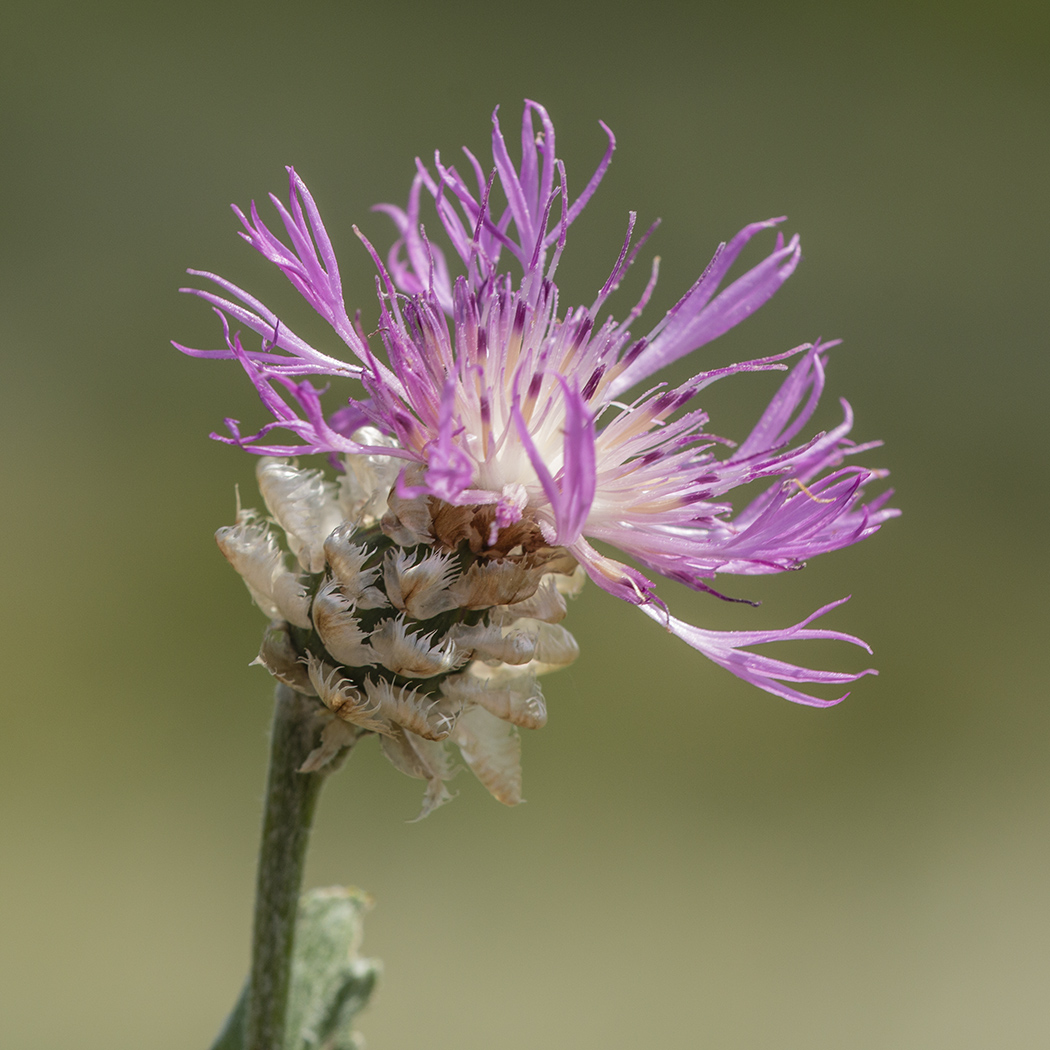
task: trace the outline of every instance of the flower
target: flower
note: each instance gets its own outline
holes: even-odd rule
[[[308,573],[329,573],[333,586],[314,590],[283,577],[263,525],[246,517],[223,541],[263,609],[302,631],[312,601],[312,623],[331,627],[332,647],[393,671],[434,669],[445,699],[462,705],[452,724],[463,727],[467,711],[509,711],[532,689],[510,684],[514,663],[498,658],[495,674],[475,674],[467,686],[455,682],[456,650],[474,629],[493,630],[510,615],[499,611],[558,592],[551,579],[564,579],[576,563],[601,588],[634,605],[692,647],[758,688],[803,704],[828,705],[797,686],[808,683],[849,683],[873,670],[855,674],[808,669],[756,654],[749,647],[782,639],[836,639],[868,647],[844,632],[812,628],[808,624],[840,603],[824,606],[802,623],[782,630],[721,632],[684,624],[667,611],[647,571],[722,597],[710,582],[720,573],[749,575],[799,568],[807,558],[865,539],[897,512],[885,506],[889,492],[864,503],[864,485],[886,473],[851,463],[852,457],[873,447],[849,440],[853,414],[843,401],[844,421],[832,430],[797,440],[814,413],[833,341],[796,346],[790,351],[700,373],[677,387],[646,382],[665,366],[701,347],[750,315],[779,289],[800,261],[799,239],[778,232],[772,252],[726,285],[727,273],[751,239],[783,222],[781,217],[748,225],[719,249],[698,279],[645,337],[630,333],[656,286],[656,263],[641,299],[621,321],[603,315],[606,299],[615,291],[654,227],[635,242],[632,212],[622,250],[591,305],[561,310],[554,280],[570,227],[599,186],[616,140],[603,123],[609,144],[591,179],[573,200],[546,109],[527,100],[521,126],[521,161],[516,166],[493,113],[492,166],[489,170],[468,150],[463,174],[436,154],[432,169],[417,159],[416,174],[404,209],[390,204],[377,206],[394,222],[397,237],[385,260],[355,226],[375,264],[382,357],[343,297],[337,261],[315,201],[291,167],[287,202],[270,196],[284,227],[286,241],[267,228],[254,204],[247,215],[234,208],[253,247],[279,268],[349,350],[349,361],[309,345],[280,317],[243,289],[210,272],[189,271],[219,288],[186,289],[214,306],[224,323],[224,347],[204,351],[175,345],[195,357],[236,359],[245,368],[274,421],[245,436],[233,418],[219,439],[271,458],[325,452],[344,469],[340,510],[331,493],[322,498],[324,480],[270,460],[261,477],[285,493],[268,505]],[[692,400],[717,380],[741,372],[788,371],[783,383],[750,433],[739,445],[707,431],[708,416]],[[336,520],[382,522],[383,535],[400,549],[357,578],[365,561],[342,575],[332,556],[348,557],[343,541],[330,544]],[[326,414],[314,376],[356,380],[363,392]],[[387,618],[368,638],[356,623],[363,595],[379,586],[379,599],[402,618]],[[374,721],[395,703],[387,693],[361,678],[354,701]],[[431,198],[454,263],[428,235],[421,219],[423,198]],[[473,610],[475,622],[441,621],[441,630],[419,633],[411,625]],[[738,510],[731,501],[732,490],[762,480],[766,488]],[[595,539],[621,550],[646,571],[623,563],[592,546]],[[259,349],[246,349],[230,321],[262,339]],[[322,685],[333,680],[311,664],[309,680],[324,700]],[[503,625],[475,651],[507,645]],[[509,255],[522,273],[518,280],[500,267]],[[250,540],[259,565],[237,551]],[[502,698],[484,704],[480,682]],[[476,754],[477,741],[460,744],[464,755]],[[335,697],[347,691],[338,683],[323,686]],[[294,436],[284,445],[273,436],[280,429]],[[425,761],[401,756],[403,769]]]

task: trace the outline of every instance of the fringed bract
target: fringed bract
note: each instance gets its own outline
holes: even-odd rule
[[[448,506],[430,497],[400,496],[392,489],[391,456],[348,455],[338,487],[314,470],[305,470],[286,460],[265,458],[257,473],[268,508],[307,574],[290,572],[273,528],[251,511],[239,512],[237,524],[216,534],[222,551],[242,576],[258,606],[272,618],[256,660],[278,680],[318,701],[319,742],[301,767],[305,773],[334,767],[362,735],[379,735],[384,753],[402,773],[427,781],[421,818],[452,797],[445,785],[456,770],[447,748],[455,743],[466,764],[498,801],[513,805],[521,799],[520,743],[516,730],[542,728],[548,715],[536,675],[572,661],[579,649],[559,622],[565,614],[563,572],[572,572],[576,562],[546,545],[536,525],[520,520],[502,531],[491,507]],[[381,448],[381,435],[363,428],[357,437]]]

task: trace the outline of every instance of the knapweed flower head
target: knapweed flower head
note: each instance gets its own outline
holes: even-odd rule
[[[448,739],[498,799],[520,799],[517,727],[537,728],[547,717],[535,675],[572,661],[577,647],[559,622],[584,577],[629,603],[728,671],[777,696],[816,707],[837,703],[805,692],[807,683],[846,683],[868,674],[814,670],[756,653],[752,647],[777,640],[835,639],[865,646],[851,635],[810,625],[838,602],[785,629],[726,632],[692,626],[669,614],[650,573],[722,597],[713,582],[718,574],[764,574],[799,568],[808,558],[865,539],[896,511],[886,508],[887,493],[865,504],[865,483],[884,474],[851,461],[875,445],[851,442],[852,411],[832,430],[801,438],[824,388],[830,343],[817,343],[699,374],[678,386],[653,381],[655,373],[726,332],[771,298],[801,258],[798,238],[777,233],[772,252],[729,284],[726,275],[750,240],[782,223],[780,218],[749,224],[717,252],[698,279],[647,335],[632,333],[656,285],[656,264],[639,302],[619,321],[604,310],[652,229],[634,243],[635,214],[611,273],[590,305],[562,308],[554,280],[570,227],[592,196],[613,157],[613,134],[594,174],[574,198],[545,108],[525,102],[519,163],[514,163],[494,113],[491,166],[464,149],[464,167],[418,161],[406,207],[382,204],[398,234],[385,259],[355,227],[376,268],[377,323],[347,311],[334,250],[313,197],[291,167],[287,202],[271,195],[284,235],[274,234],[252,204],[240,235],[283,273],[346,347],[317,349],[247,291],[214,274],[190,271],[219,290],[189,290],[214,305],[223,322],[224,346],[211,350],[179,348],[195,356],[238,360],[274,419],[247,436],[232,418],[220,439],[261,455],[258,478],[271,517],[283,530],[301,571],[290,571],[268,521],[244,511],[218,542],[273,622],[259,658],[276,676],[321,700],[329,722],[308,767],[316,769],[363,733],[377,733],[396,766],[429,782],[425,811],[446,797]],[[741,372],[787,371],[787,376],[750,433],[738,445],[710,433],[695,397],[716,381]],[[341,403],[325,406],[315,377],[357,384]],[[334,482],[287,459],[325,453],[339,473]],[[734,489],[766,481],[740,508],[733,505]],[[597,550],[594,539],[625,553],[642,570]],[[430,201],[439,223],[423,224],[423,201]],[[241,342],[245,329],[261,340],[256,348]]]

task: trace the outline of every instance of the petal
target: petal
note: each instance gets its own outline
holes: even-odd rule
[[[565,407],[564,446],[564,461],[556,482],[536,447],[518,404],[512,407],[512,416],[523,446],[551,506],[556,532],[552,543],[561,546],[571,546],[581,535],[595,496],[597,483],[594,418],[578,390],[562,377],[557,376],[563,391]]]
[[[704,273],[649,335],[645,349],[611,384],[609,396],[616,397],[665,366],[716,338],[751,314],[774,294],[795,269],[801,256],[797,235],[785,246],[781,236],[774,251],[711,301],[713,295],[730,267],[750,239],[761,230],[773,227],[784,220],[779,218],[750,224],[738,233],[729,244],[720,248]]]
[[[775,695],[808,706],[827,707],[839,703],[849,693],[832,700],[824,700],[782,683],[788,682],[841,684],[879,673],[871,668],[857,673],[821,671],[802,667],[747,651],[741,647],[777,641],[823,639],[845,641],[871,651],[865,643],[856,637],[837,631],[809,628],[808,624],[849,599],[843,599],[826,605],[799,623],[785,629],[745,632],[737,631],[725,632],[705,630],[688,624],[669,615],[665,610],[649,603],[638,606],[644,613],[713,661],[749,683]]]
[[[466,489],[471,487],[475,465],[470,457],[454,444],[456,386],[454,378],[450,376],[445,385],[441,400],[437,438],[427,448],[427,471],[425,479],[426,491],[440,500],[454,503]]]

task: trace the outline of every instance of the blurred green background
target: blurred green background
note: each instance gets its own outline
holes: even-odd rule
[[[374,311],[371,265],[349,230],[353,221],[385,247],[392,233],[372,202],[405,200],[415,154],[485,148],[494,104],[512,128],[524,96],[546,103],[577,189],[602,153],[601,117],[620,142],[605,185],[573,230],[559,274],[566,300],[589,301],[615,259],[629,207],[665,221],[649,247],[664,259],[650,325],[700,271],[717,243],[748,221],[786,213],[806,252],[798,273],[762,312],[702,354],[704,364],[775,352],[819,335],[847,340],[832,358],[824,423],[848,395],[857,413],[856,437],[887,441],[867,462],[891,466],[904,517],[862,546],[818,559],[804,572],[735,586],[763,608],[736,608],[668,586],[662,591],[680,617],[709,626],[783,625],[848,592],[855,598],[826,623],[869,639],[881,674],[832,711],[805,710],[746,687],[594,587],[578,599],[569,621],[584,650],[575,667],[546,681],[551,723],[525,740],[526,806],[505,811],[464,775],[457,801],[414,826],[421,789],[364,746],[325,791],[308,874],[311,884],[358,883],[377,897],[364,948],[386,964],[380,993],[360,1024],[372,1048],[676,1047],[929,1050],[1043,1047],[1050,1039],[1047,555],[1048,15],[1045,3],[793,4],[458,3],[7,3],[1,16],[3,433],[5,694],[0,742],[0,1045],[27,1050],[206,1047],[232,1002],[244,972],[271,686],[251,660],[264,623],[211,539],[233,517],[233,484],[254,497],[251,458],[206,439],[224,415],[263,421],[239,367],[184,359],[166,341],[213,346],[218,324],[203,304],[175,294],[187,266],[216,270],[252,289],[311,333],[292,291],[238,240],[228,205],[284,188],[283,164],[294,163],[314,190],[339,250],[348,300]],[[777,380],[746,375],[713,388],[706,400],[715,431],[741,436]],[[860,655],[829,643],[794,652],[823,666],[865,667]],[[645,280],[644,263],[612,306],[622,315]]]

